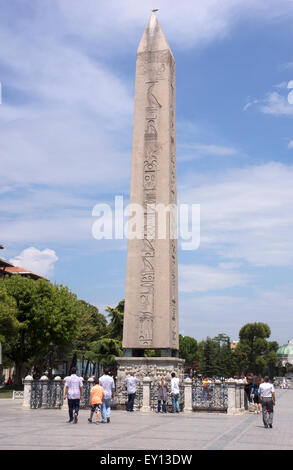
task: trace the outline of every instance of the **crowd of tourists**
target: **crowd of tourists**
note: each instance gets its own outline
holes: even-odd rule
[[[260,414],[262,411],[263,423],[266,428],[273,428],[273,419],[274,407],[276,403],[275,394],[275,390],[273,382],[272,382],[267,375],[263,378],[252,374],[248,374],[244,380],[244,388],[251,411],[254,411],[255,414]]]
[[[87,422],[92,423],[94,414],[96,415],[96,423],[110,423],[111,411],[111,401],[114,397],[115,383],[108,368],[106,368],[103,375],[99,378],[95,377],[93,386],[90,393],[90,415]],[[69,419],[68,423],[78,423],[78,419],[80,406],[80,401],[82,397],[83,385],[83,378],[76,374],[76,368],[72,367],[70,376],[66,377],[65,382],[64,397],[68,402]],[[136,386],[140,379],[131,374],[125,379],[127,390],[127,412],[133,412],[136,393]],[[165,378],[161,376],[161,380],[158,383],[158,403],[157,412],[160,413],[162,408],[163,413],[167,413],[167,405],[169,385]],[[179,400],[179,380],[174,372],[171,375],[170,391],[172,402],[172,413],[180,413]]]

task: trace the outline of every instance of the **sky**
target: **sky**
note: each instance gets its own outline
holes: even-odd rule
[[[56,283],[66,285],[82,299],[97,306],[102,313],[108,305],[114,306],[125,296],[127,240],[96,240],[91,231],[96,218],[91,214],[96,204],[106,203],[113,206],[115,196],[121,196],[127,204],[130,187],[136,50],[153,8],[159,8],[157,16],[176,60],[177,184],[179,203],[200,205],[200,246],[193,250],[183,250],[179,240],[179,332],[199,340],[225,333],[237,341],[240,328],[248,322],[266,322],[271,328],[271,339],[283,344],[293,338],[293,101],[289,97],[293,82],[293,0],[183,0],[179,5],[177,1],[91,0],[0,0],[0,73],[1,93],[0,116],[0,241],[4,246],[1,257],[44,276]]]

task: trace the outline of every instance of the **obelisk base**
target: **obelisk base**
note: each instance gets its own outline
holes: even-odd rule
[[[117,366],[117,372],[115,398],[116,408],[125,410],[127,402],[127,395],[125,379],[130,375],[130,371],[136,377],[140,379],[137,390],[135,405],[135,409],[141,409],[145,404],[143,401],[144,378],[149,377],[151,394],[150,399],[150,406],[153,405],[150,409],[154,409],[154,398],[153,393],[156,394],[157,385],[163,376],[169,384],[171,380],[171,373],[174,372],[179,379],[181,384],[183,384],[184,376],[184,360],[176,357],[116,357]],[[170,386],[168,396],[170,397]]]

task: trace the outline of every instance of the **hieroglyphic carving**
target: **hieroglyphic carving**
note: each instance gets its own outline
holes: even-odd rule
[[[154,109],[162,107],[158,100],[154,94],[153,90],[155,85],[158,82],[154,81],[150,81],[152,82],[146,82],[148,85],[147,96],[148,108],[154,108]]]
[[[161,147],[158,141],[160,121],[162,106],[159,96],[160,85],[157,81],[166,78],[167,69],[171,63],[171,79],[169,83],[170,96],[169,101],[170,129],[169,127],[170,151],[169,170],[170,192],[169,199],[171,204],[176,204],[177,200],[176,185],[176,152],[175,119],[175,73],[173,60],[168,51],[143,53],[140,58],[139,71],[149,78],[145,82],[145,121],[144,144],[143,187],[143,199],[145,214],[144,238],[142,242],[141,254],[142,266],[140,277],[140,306],[138,314],[138,342],[141,346],[151,347],[153,343],[153,329],[155,309],[155,219],[156,215],[154,207],[157,202],[157,172]],[[177,291],[177,243],[176,239],[170,239],[170,304],[170,347],[178,348],[178,327],[177,322],[178,318]]]
[[[170,65],[171,74],[170,93],[170,200],[172,204],[177,204],[176,178],[176,138],[175,134],[176,130],[175,123],[175,64],[173,60],[171,60]],[[172,345],[175,349],[177,346],[178,333],[177,318],[178,314],[177,285],[177,239],[172,239],[170,242],[170,299],[171,327],[171,339]]]
[[[147,105],[145,109],[146,123],[144,138],[144,155],[143,178],[143,198],[145,214],[144,231],[144,238],[142,241],[142,260],[143,266],[141,271],[140,288],[140,302],[139,321],[138,342],[143,346],[151,346],[153,341],[154,292],[155,272],[154,266],[155,250],[155,246],[154,242],[155,236],[155,213],[154,206],[156,202],[157,170],[157,161],[160,150],[160,146],[157,144],[158,132],[158,123],[159,113],[162,106],[157,98],[154,90],[157,80],[146,82],[147,89],[146,94],[146,103]]]
[[[155,80],[162,80],[166,78],[167,65],[170,60],[170,54],[168,50],[164,51],[153,51],[138,53],[137,57],[138,63],[138,74],[140,75],[147,76]]]

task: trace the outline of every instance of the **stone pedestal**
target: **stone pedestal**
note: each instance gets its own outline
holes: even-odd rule
[[[30,408],[31,396],[31,390],[33,379],[33,377],[29,375],[27,376],[26,376],[23,382],[24,386],[24,395],[23,406],[27,408]]]
[[[150,405],[150,384],[154,382],[159,382],[162,376],[171,381],[171,373],[175,372],[176,376],[183,382],[184,376],[184,360],[182,359],[171,357],[117,357],[116,360],[118,366],[116,382],[116,386],[115,401],[118,407],[116,408],[125,409],[125,404],[127,400],[126,386],[125,379],[130,375],[130,371],[135,376],[141,380],[143,398],[142,407],[145,412]],[[148,398],[144,398],[146,394]]]
[[[189,378],[188,378],[184,380],[184,413],[192,413],[193,410],[192,405],[192,380]]]
[[[236,382],[228,382],[228,405],[227,414],[231,415],[240,414],[244,412],[245,411],[244,404],[244,385]]]
[[[150,388],[151,380],[149,377],[145,377],[143,380],[143,404],[141,410],[143,412],[149,412],[151,411],[150,402]]]

